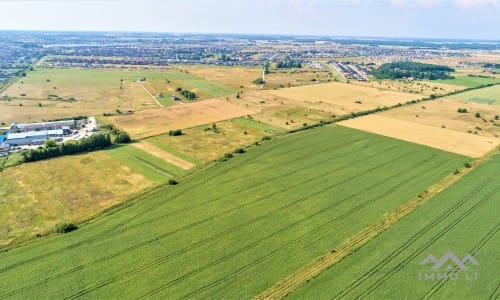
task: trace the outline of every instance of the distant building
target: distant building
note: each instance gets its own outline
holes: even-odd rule
[[[22,145],[43,144],[47,139],[63,137],[64,133],[63,129],[57,129],[55,130],[48,130],[34,131],[15,133],[8,133],[4,142],[6,144],[10,146],[15,145],[21,146]]]
[[[8,153],[10,149],[10,145],[5,143],[0,143],[0,156],[6,156]]]
[[[45,122],[36,123],[32,123],[22,124],[12,123],[10,130],[16,132],[24,132],[44,130],[54,130],[61,129],[65,128],[65,127],[69,129],[75,125],[75,121],[73,120],[65,120],[61,121]]]

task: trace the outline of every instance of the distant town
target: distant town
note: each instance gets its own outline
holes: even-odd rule
[[[65,68],[73,67],[92,68],[138,67],[153,68],[163,67],[173,64],[197,64],[235,66],[258,66],[270,61],[277,61],[290,58],[313,66],[317,60],[327,60],[343,72],[348,73],[348,77],[365,80],[364,71],[355,66],[343,67],[336,63],[346,58],[363,57],[375,61],[385,61],[415,59],[423,60],[447,57],[462,58],[470,57],[473,51],[500,50],[500,44],[489,41],[448,41],[401,39],[375,39],[324,37],[255,35],[176,34],[158,33],[138,33],[132,34],[110,33],[13,32],[5,31],[0,33],[0,45],[2,52],[0,59],[0,93],[2,83],[7,83],[13,78],[24,74],[36,61],[40,67]]]

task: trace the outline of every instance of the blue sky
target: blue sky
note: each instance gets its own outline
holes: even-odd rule
[[[0,0],[0,29],[32,30],[133,31],[222,33],[304,34],[342,36],[371,36],[491,39],[500,40],[500,0],[293,0],[247,0],[241,1],[219,0],[215,1],[193,0],[55,0]]]

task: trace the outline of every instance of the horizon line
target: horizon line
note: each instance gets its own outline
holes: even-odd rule
[[[500,38],[496,39],[486,38],[467,38],[445,37],[433,37],[411,36],[381,36],[375,35],[371,36],[361,35],[328,35],[324,34],[288,33],[261,33],[239,32],[186,32],[138,30],[95,30],[83,29],[79,30],[71,29],[66,30],[62,29],[4,29],[0,28],[0,32],[19,32],[48,33],[127,33],[150,34],[160,34],[183,35],[230,35],[253,36],[276,36],[312,38],[335,38],[366,39],[381,40],[386,39],[393,40],[397,39],[412,40],[426,40],[449,41],[487,42],[491,42],[500,43]]]

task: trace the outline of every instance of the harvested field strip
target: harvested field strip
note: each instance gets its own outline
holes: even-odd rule
[[[190,157],[182,152],[178,151],[167,145],[159,140],[163,136],[154,136],[156,137],[148,138],[146,141],[160,149],[173,155],[181,159],[190,163],[195,166],[201,166],[202,164],[201,162],[195,159]]]
[[[500,155],[496,155],[464,176],[456,183],[437,195],[430,201],[368,243],[363,247],[310,282],[300,287],[289,297],[293,299],[313,298],[318,299],[367,298],[384,298],[391,297],[406,298],[411,296],[426,299],[431,297],[456,299],[461,298],[487,298],[497,293],[498,283],[496,271],[487,266],[495,263],[498,246],[498,239],[494,239],[500,228],[495,209],[497,205],[496,200],[500,195]],[[450,250],[460,258],[469,252],[480,264],[481,280],[460,280],[450,281],[448,276],[443,280],[419,280],[420,272],[429,272],[432,266],[419,266],[423,259],[431,253],[438,257]],[[456,269],[448,270],[444,268],[440,272],[450,274],[457,271],[458,276],[466,276]]]
[[[131,145],[135,147],[151,154],[165,161],[183,169],[188,170],[196,166],[190,162],[184,160],[163,150],[158,147],[147,141],[140,141]]]
[[[218,99],[212,99],[191,103],[184,105],[179,105],[162,108],[145,110],[137,112],[131,115],[125,115],[109,117],[110,121],[126,131],[135,139],[145,138],[166,133],[170,130],[183,129],[234,118],[253,114],[254,112],[245,108],[240,107]]]
[[[467,158],[338,126],[326,126],[317,130],[290,135],[263,143],[228,161],[208,168],[176,186],[167,186],[149,194],[129,207],[83,227],[68,235],[57,236],[0,254],[0,280],[9,288],[0,292],[0,296],[21,297],[36,294],[40,296],[66,298],[82,296],[104,298],[122,296],[137,298],[154,296],[158,297],[249,298],[338,244],[400,205],[464,163]],[[39,276],[41,270],[47,275]]]
[[[369,132],[420,144],[450,152],[477,158],[482,156],[496,148],[500,144],[500,139],[496,138],[490,138],[446,129],[412,122],[375,115],[366,116],[341,122],[340,125],[361,130],[365,130]]]

